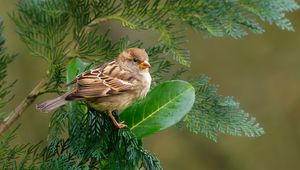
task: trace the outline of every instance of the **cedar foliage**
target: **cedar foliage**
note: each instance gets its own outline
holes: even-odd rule
[[[123,50],[130,47],[138,47],[145,48],[149,55],[152,67],[153,87],[172,75],[172,79],[183,79],[182,73],[188,70],[191,62],[188,49],[183,48],[186,42],[185,29],[192,29],[196,32],[212,37],[223,37],[242,38],[250,32],[261,33],[265,31],[261,25],[261,21],[274,24],[284,30],[293,31],[292,23],[285,17],[286,12],[290,12],[300,8],[294,0],[195,0],[154,0],[150,1],[144,0],[42,0],[20,0],[17,4],[17,10],[9,14],[16,25],[20,38],[26,45],[32,56],[45,60],[49,66],[45,72],[48,82],[40,94],[42,95],[52,92],[62,93],[66,90],[64,86],[66,82],[66,71],[71,59],[77,58],[83,61],[84,68],[77,68],[78,73],[104,62],[110,60]],[[0,163],[3,169],[162,169],[157,158],[142,147],[142,140],[138,140],[129,129],[116,130],[106,115],[87,107],[85,103],[73,102],[67,106],[59,109],[53,113],[50,121],[49,134],[46,148],[41,148],[39,144],[14,146],[10,144],[14,137],[16,130],[12,130],[1,137],[0,148]],[[255,120],[248,115],[232,97],[224,97],[218,94],[216,85],[209,84],[208,77],[201,75],[190,81],[196,90],[196,99],[193,107],[180,124],[186,126],[192,133],[201,133],[216,142],[218,133],[223,133],[237,136],[244,135],[251,137],[260,136],[265,132]],[[147,30],[156,34],[157,38],[153,46],[144,46],[142,41],[131,42],[127,35],[114,42],[110,37],[110,30],[102,26],[103,22],[116,21],[133,31]],[[0,109],[12,99],[10,91],[14,83],[5,83],[7,65],[16,57],[5,53],[2,19],[0,22]],[[181,67],[175,66],[171,59],[179,63]],[[1,113],[1,121],[8,114]]]

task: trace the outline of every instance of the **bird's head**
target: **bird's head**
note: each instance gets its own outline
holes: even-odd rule
[[[149,63],[149,59],[148,55],[144,49],[134,48],[129,48],[124,51],[118,56],[117,60],[123,67],[135,72],[148,72],[151,66]]]

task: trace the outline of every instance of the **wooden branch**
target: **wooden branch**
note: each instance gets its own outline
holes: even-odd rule
[[[9,113],[9,114],[0,125],[0,135],[4,133],[21,115],[35,100],[46,85],[47,85],[48,81],[47,79],[42,79],[37,85],[28,95],[13,111]]]
[[[87,33],[91,31],[92,27],[97,26],[95,25],[99,25],[103,22],[107,22],[107,21],[115,19],[116,20],[123,20],[121,19],[120,18],[121,13],[117,13],[119,14],[116,14],[109,16],[96,18],[94,19],[83,28],[82,31],[83,33]]]

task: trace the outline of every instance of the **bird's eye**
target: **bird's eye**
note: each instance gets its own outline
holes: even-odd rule
[[[133,60],[134,62],[138,62],[138,59],[134,58]]]

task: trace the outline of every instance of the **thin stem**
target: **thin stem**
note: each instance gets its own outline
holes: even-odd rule
[[[88,25],[83,28],[83,32],[87,33],[88,32],[92,29],[90,28],[96,25],[99,25],[100,23],[105,22],[111,20],[120,20],[122,22],[126,21],[121,17],[121,13],[118,13],[113,15],[102,17],[96,18],[91,21]]]
[[[48,80],[46,79],[42,79],[37,85],[28,95],[13,111],[9,113],[9,114],[0,125],[0,135],[4,133],[21,115],[35,100],[39,95],[39,94],[48,83]]]

